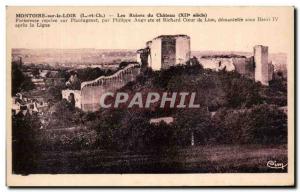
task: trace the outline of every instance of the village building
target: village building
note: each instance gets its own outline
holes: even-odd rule
[[[14,115],[19,115],[17,114],[21,113],[24,115],[28,114],[32,115],[34,113],[42,113],[48,109],[48,102],[45,102],[43,99],[39,98],[28,98],[23,95],[24,94],[18,93],[17,92],[16,96],[12,97],[12,111]]]
[[[172,117],[161,117],[157,118],[151,118],[149,121],[150,124],[158,124],[162,122],[167,123],[165,124],[170,124],[174,122],[174,118]]]

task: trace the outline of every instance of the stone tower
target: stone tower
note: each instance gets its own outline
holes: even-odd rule
[[[186,35],[162,35],[153,39],[149,45],[150,51],[150,56],[151,60],[149,62],[149,67],[150,67],[154,70],[168,69],[169,67],[174,66],[178,64],[185,64],[190,58],[190,37]]]
[[[266,46],[260,45],[256,45],[254,48],[254,54],[255,72],[255,81],[257,82],[261,82],[262,85],[269,85],[269,74],[268,55],[268,47]]]

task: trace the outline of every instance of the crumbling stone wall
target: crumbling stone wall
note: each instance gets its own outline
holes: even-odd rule
[[[103,94],[107,92],[114,92],[119,89],[125,85],[129,82],[135,80],[136,76],[140,73],[140,66],[131,64],[130,65],[110,76],[104,76],[92,81],[87,82],[83,82],[81,85],[81,102],[82,110],[85,111],[96,111],[100,109],[100,99],[102,95]]]

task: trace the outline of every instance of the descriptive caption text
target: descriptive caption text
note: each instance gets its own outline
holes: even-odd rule
[[[276,22],[280,19],[276,16],[262,17],[257,16],[255,17],[211,17],[205,12],[190,13],[186,13],[182,12],[182,13],[140,13],[117,13],[113,14],[99,13],[64,13],[54,14],[34,13],[36,14],[28,13],[17,13],[15,18],[15,22],[14,26],[17,28],[48,28],[58,24],[64,24],[68,23],[79,24],[95,24],[118,23],[157,23],[224,23],[261,22]]]

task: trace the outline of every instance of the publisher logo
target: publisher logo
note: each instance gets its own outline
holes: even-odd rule
[[[287,164],[286,164],[279,162],[271,160],[267,162],[267,167],[271,168],[272,169],[285,169],[286,166],[287,168]]]

